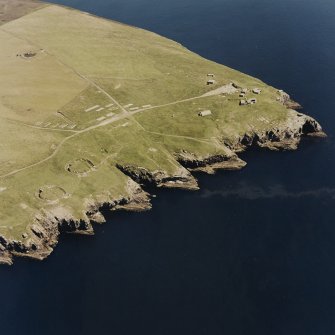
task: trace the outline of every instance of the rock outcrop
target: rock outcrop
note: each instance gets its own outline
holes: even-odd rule
[[[100,209],[107,208],[114,211],[116,210],[143,211],[151,209],[150,197],[136,182],[129,180],[127,187],[129,196],[113,200],[107,196],[101,197],[99,202],[95,202],[90,199],[84,200],[85,204],[85,210],[83,214],[83,218],[79,219],[73,216],[71,209],[62,207],[56,207],[50,211],[43,211],[37,214],[33,223],[30,236],[25,242],[13,240],[9,241],[0,236],[0,264],[4,264],[11,265],[13,256],[30,258],[38,260],[42,260],[49,256],[57,244],[60,233],[67,233],[91,235],[95,234],[91,223],[102,223],[105,221]]]
[[[40,3],[34,0],[0,0],[0,23],[2,31],[0,43],[6,47],[0,60],[2,66],[0,103],[1,127],[0,137],[5,146],[1,149],[0,202],[0,263],[11,264],[13,255],[41,260],[47,257],[57,245],[60,233],[93,235],[93,224],[106,222],[101,209],[136,211],[151,209],[150,196],[145,190],[145,186],[194,190],[199,188],[194,172],[215,173],[218,169],[237,170],[247,165],[237,155],[252,145],[273,150],[295,150],[303,136],[321,137],[325,135],[317,121],[292,109],[302,108],[289,95],[265,84],[261,81],[200,57],[178,43],[153,33],[61,6]]]
[[[104,223],[105,219],[100,211],[101,208],[108,208],[114,210],[142,211],[151,209],[150,195],[141,188],[140,184],[168,188],[177,188],[191,190],[198,190],[198,185],[196,179],[190,172],[202,172],[213,174],[217,170],[239,170],[247,164],[238,157],[236,153],[243,151],[252,146],[257,146],[273,150],[296,150],[303,136],[324,137],[326,136],[318,122],[312,118],[292,110],[286,123],[275,127],[270,130],[257,132],[252,132],[239,137],[234,141],[223,141],[223,145],[230,147],[231,153],[227,155],[218,155],[203,157],[184,151],[176,153],[176,160],[186,168],[181,167],[178,174],[170,175],[164,171],[157,171],[151,172],[144,168],[127,165],[116,165],[120,170],[131,178],[128,184],[129,196],[112,200],[108,197],[97,202],[87,199],[82,219],[78,219],[73,216],[70,209],[61,207],[56,207],[49,212],[43,211],[37,214],[34,223],[31,227],[31,235],[23,241],[8,241],[0,236],[0,263],[10,265],[14,256],[24,257],[42,260],[48,256],[57,244],[60,233],[69,233],[94,235],[92,223]]]

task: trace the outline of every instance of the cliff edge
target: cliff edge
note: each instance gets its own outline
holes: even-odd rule
[[[150,32],[97,17],[68,8],[31,1],[7,1],[10,6],[21,2],[19,14],[6,5],[7,17],[0,16],[0,42],[3,47],[0,57],[1,76],[0,81],[0,195],[0,264],[11,264],[15,256],[42,260],[49,255],[57,244],[59,233],[94,234],[92,223],[105,223],[101,209],[137,211],[150,210],[150,195],[144,189],[144,185],[192,190],[199,189],[194,173],[199,171],[211,174],[218,170],[239,170],[247,164],[238,155],[252,145],[273,150],[296,150],[303,136],[326,137],[320,125],[315,119],[295,110],[302,108],[287,93],[272,87],[257,79],[200,57],[175,42]],[[0,0],[0,7],[6,4],[6,0]]]

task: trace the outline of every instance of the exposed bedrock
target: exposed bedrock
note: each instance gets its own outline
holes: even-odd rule
[[[18,241],[14,240],[9,241],[0,236],[0,263],[11,265],[13,256],[27,257],[39,260],[43,260],[51,253],[58,242],[59,234],[65,232],[79,234],[95,234],[91,223],[101,223],[106,222],[100,209],[142,211],[151,209],[150,195],[141,188],[140,184],[169,188],[177,188],[191,190],[198,190],[197,180],[190,172],[197,171],[212,173],[220,169],[237,170],[242,168],[247,164],[236,155],[251,146],[257,146],[274,150],[295,150],[303,136],[324,137],[326,136],[318,122],[312,118],[292,110],[286,123],[261,131],[251,131],[232,140],[221,139],[222,143],[228,148],[226,155],[217,154],[204,157],[182,150],[175,155],[177,161],[181,164],[179,169],[172,174],[159,170],[153,171],[140,167],[129,165],[116,165],[122,172],[130,177],[126,188],[127,194],[116,199],[107,193],[99,197],[99,200],[88,198],[83,200],[84,208],[80,219],[73,215],[71,209],[59,205],[47,210],[42,210],[36,215],[29,234],[25,234],[23,240]]]
[[[191,171],[197,172],[199,171],[211,174],[215,173],[216,170],[238,170],[243,168],[247,164],[235,154],[231,155],[216,155],[204,157],[199,157],[191,153],[183,151],[176,155],[178,161],[186,168]]]
[[[118,210],[143,211],[151,209],[150,197],[136,182],[129,180],[127,187],[128,195],[113,200],[107,195],[99,197],[99,200],[88,199],[84,199],[85,208],[80,219],[74,216],[70,208],[60,206],[47,210],[40,211],[35,217],[34,221],[30,229],[30,233],[24,241],[8,240],[0,236],[0,264],[4,264],[11,265],[13,261],[13,256],[25,257],[37,260],[42,260],[49,256],[58,242],[60,233],[67,233],[91,235],[95,234],[91,223],[103,223],[105,220],[100,210],[106,208],[113,210]]]
[[[290,109],[297,110],[303,109],[302,108],[302,106],[298,103],[291,99],[290,95],[282,90],[279,90],[278,93],[279,93],[279,97],[276,99],[280,102],[285,106]]]
[[[189,171],[181,167],[178,171],[171,175],[166,172],[161,170],[151,171],[142,167],[138,167],[130,165],[122,165],[118,164],[117,167],[125,174],[137,182],[144,185],[168,188],[178,188],[190,190],[195,190],[199,189],[196,179],[192,175]]]
[[[225,141],[225,144],[232,150],[236,152],[241,152],[252,146],[256,146],[273,150],[296,150],[300,142],[302,137],[306,136],[317,137],[325,137],[327,136],[323,131],[319,123],[314,119],[303,114],[297,113],[294,110],[294,114],[291,115],[287,123],[274,127],[268,130],[260,131],[251,131],[239,137],[234,141]]]

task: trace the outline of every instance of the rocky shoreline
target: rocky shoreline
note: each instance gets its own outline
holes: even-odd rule
[[[183,166],[178,173],[171,176],[164,171],[149,171],[144,168],[127,165],[116,165],[120,170],[129,177],[128,190],[128,196],[112,200],[108,197],[102,198],[98,203],[85,199],[85,208],[84,219],[79,220],[72,215],[70,210],[62,207],[57,207],[48,212],[44,211],[35,216],[35,223],[31,226],[32,236],[26,243],[19,241],[9,241],[0,236],[0,264],[12,265],[14,257],[24,257],[38,260],[42,260],[49,256],[58,242],[59,234],[64,233],[94,235],[93,223],[104,223],[105,219],[100,211],[105,207],[113,211],[124,210],[137,212],[151,209],[150,194],[144,191],[141,185],[149,185],[157,187],[195,190],[199,189],[197,181],[191,172],[202,172],[213,174],[217,170],[238,170],[243,168],[247,163],[240,159],[237,154],[252,146],[256,146],[273,150],[296,150],[303,136],[322,137],[326,136],[318,122],[312,118],[292,110],[291,114],[285,124],[261,132],[253,131],[230,141],[221,140],[223,144],[232,152],[226,156],[219,155],[204,157],[198,157],[191,153],[184,151],[176,153],[176,160]],[[299,106],[284,95],[282,103],[290,108]]]

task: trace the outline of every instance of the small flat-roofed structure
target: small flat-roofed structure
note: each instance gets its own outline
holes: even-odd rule
[[[210,77],[214,77],[216,76],[212,73],[208,73],[207,76]]]
[[[245,97],[245,93],[241,93],[240,92],[239,97]]]
[[[251,91],[255,94],[260,94],[261,92],[261,90],[257,88],[255,88]]]
[[[213,79],[207,81],[207,85],[214,85],[215,84],[215,80],[211,80]]]
[[[255,98],[250,98],[252,99],[248,99],[247,102],[249,104],[256,104],[257,103],[257,99]]]
[[[243,94],[247,94],[248,93],[248,89],[244,88],[241,90],[242,95]]]
[[[240,106],[242,106],[247,105],[247,101],[243,99],[244,100],[240,100],[240,104],[239,102]]]
[[[202,117],[208,116],[212,115],[212,112],[209,110],[205,110],[200,112],[199,113],[198,115]]]

